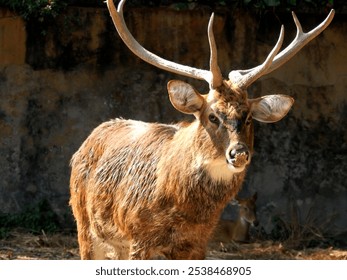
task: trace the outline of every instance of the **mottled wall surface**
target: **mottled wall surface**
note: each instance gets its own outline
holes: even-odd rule
[[[90,132],[100,123],[115,117],[131,118],[147,121],[173,122],[186,117],[173,109],[167,97],[166,84],[169,79],[183,79],[193,84],[201,92],[207,91],[207,84],[166,73],[137,59],[118,38],[106,9],[72,7],[52,25],[47,25],[41,33],[33,23],[25,24],[21,19],[6,11],[1,11],[0,19],[0,209],[2,213],[18,212],[28,205],[44,198],[48,199],[56,212],[71,221],[69,205],[69,160]],[[308,225],[315,223],[326,231],[347,231],[347,222],[345,216],[347,209],[347,132],[346,128],[347,112],[347,39],[347,17],[338,14],[329,28],[283,67],[263,78],[250,88],[249,93],[252,97],[274,93],[282,93],[294,96],[296,103],[286,118],[275,124],[256,124],[255,153],[241,196],[247,196],[258,190],[258,209],[261,224],[268,233],[275,225],[274,218],[280,218],[288,225],[297,220]],[[148,49],[170,60],[196,67],[208,68],[209,52],[206,31],[210,10],[204,9],[177,11],[170,9],[137,9],[126,11],[126,20],[135,37]],[[216,13],[215,33],[219,51],[220,67],[225,75],[232,69],[249,68],[261,63],[275,43],[282,23],[286,26],[285,45],[289,44],[295,34],[295,28],[290,15],[270,15],[260,18],[241,12],[229,12],[221,10]],[[305,31],[323,21],[324,16],[298,15]],[[14,32],[17,39],[13,40]]]
[[[0,64],[21,64],[25,63],[26,46],[25,45],[26,39],[26,35],[24,25],[24,21],[20,17],[15,15],[9,11],[5,9],[0,9]]]

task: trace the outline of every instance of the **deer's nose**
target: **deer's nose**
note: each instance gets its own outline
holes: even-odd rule
[[[239,143],[238,143],[230,150],[229,154],[230,160],[231,160],[237,163],[237,159],[240,158],[240,160],[247,162],[248,162],[250,157],[250,153],[248,148],[245,144]]]

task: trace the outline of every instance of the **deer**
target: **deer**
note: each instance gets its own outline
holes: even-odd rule
[[[126,25],[123,14],[125,0],[120,1],[116,9],[113,0],[106,0],[107,6],[115,27],[122,40],[133,53],[141,59],[161,69],[191,78],[207,81],[210,89],[208,93],[201,93],[188,83],[180,80],[168,81],[167,88],[170,102],[177,111],[193,116],[193,121],[186,125],[144,122],[139,120],[118,118],[106,121],[94,129],[71,158],[70,195],[69,203],[76,221],[79,247],[81,259],[204,259],[208,242],[218,222],[221,212],[227,204],[240,190],[253,154],[254,131],[253,120],[268,123],[278,122],[288,113],[294,101],[292,97],[284,95],[268,95],[257,98],[248,98],[247,89],[251,84],[264,75],[278,68],[296,54],[300,49],[324,30],[330,23],[334,14],[333,9],[321,24],[308,33],[304,33],[294,13],[293,14],[297,29],[297,36],[289,46],[279,53],[284,37],[284,29],[282,25],[279,38],[264,63],[249,70],[234,70],[230,72],[227,79],[223,78],[217,60],[217,50],[213,30],[214,13],[210,18],[207,31],[210,50],[210,70],[204,70],[169,61],[154,54],[141,46],[131,34]]]
[[[230,204],[238,206],[238,212],[236,220],[232,220],[220,219],[214,233],[211,242],[217,242],[228,243],[233,241],[240,242],[250,242],[250,237],[249,232],[250,226],[258,226],[259,223],[257,219],[256,213],[256,209],[257,191],[251,197],[245,198],[235,198]]]

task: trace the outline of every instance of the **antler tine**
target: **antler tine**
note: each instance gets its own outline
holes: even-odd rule
[[[120,1],[117,11],[114,5],[113,0],[107,0],[107,5],[114,24],[117,31],[124,42],[131,51],[140,58],[150,64],[167,71],[197,79],[204,80],[211,84],[211,72],[209,71],[191,67],[166,60],[152,53],[141,46],[131,34],[126,25],[124,20],[123,13],[123,8],[125,0]]]
[[[324,21],[315,28],[309,32],[305,33],[303,31],[300,23],[297,17],[293,11],[292,14],[297,29],[297,33],[295,38],[290,45],[285,48],[281,53],[276,56],[273,63],[267,73],[271,72],[278,68],[289,60],[307,44],[321,33],[331,22],[336,11],[332,9],[329,14]]]
[[[208,37],[210,48],[210,70],[212,74],[211,88],[215,88],[219,87],[222,83],[223,82],[223,78],[220,69],[218,65],[217,51],[217,47],[215,41],[213,30],[214,13],[212,13],[212,14],[209,21],[208,28]]]
[[[271,65],[264,71],[254,79],[253,72],[258,72],[259,66],[247,70],[243,70],[231,71],[229,75],[230,80],[235,83],[238,87],[242,88],[246,88],[250,85],[257,79],[264,75],[268,74],[278,68],[284,64],[289,60],[307,44],[321,33],[331,22],[334,16],[335,12],[332,8],[329,14],[324,21],[315,28],[309,32],[305,33],[303,31],[300,22],[293,11],[292,14],[297,30],[296,36],[292,42],[287,47],[274,57]]]
[[[235,71],[231,71],[229,74],[229,79],[234,83],[240,88],[246,88],[255,81],[266,73],[271,66],[276,55],[280,49],[283,43],[284,35],[284,27],[282,24],[281,28],[280,35],[276,44],[264,62],[264,63],[252,69],[250,70],[252,71],[247,70],[243,71],[241,70]]]

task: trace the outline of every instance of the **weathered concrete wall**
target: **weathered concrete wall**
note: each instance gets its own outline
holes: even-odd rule
[[[39,32],[33,23],[24,24],[21,19],[2,10],[0,14],[0,166],[0,211],[5,213],[19,211],[29,204],[44,198],[48,199],[57,213],[71,221],[70,210],[67,203],[69,196],[69,161],[72,155],[91,131],[101,122],[119,116],[147,121],[172,122],[186,117],[173,109],[167,97],[166,84],[171,78],[185,79],[202,91],[207,91],[207,86],[204,82],[194,81],[164,72],[138,60],[119,39],[105,9],[81,8],[70,8],[66,14],[58,19],[54,25],[45,26],[44,32]],[[346,231],[347,191],[346,177],[347,171],[346,93],[347,85],[347,43],[345,35],[347,30],[347,18],[337,15],[329,28],[284,66],[257,82],[250,90],[250,97],[273,93],[287,93],[297,100],[288,116],[277,124],[256,124],[256,152],[241,195],[246,196],[257,190],[259,195],[258,203],[260,222],[268,233],[274,227],[273,218],[278,216],[288,224],[298,219],[307,224],[316,223],[326,231]],[[126,20],[135,37],[148,49],[170,60],[201,68],[207,68],[209,54],[206,31],[210,10],[204,9],[177,12],[169,9],[127,10]],[[230,70],[252,67],[262,62],[277,39],[281,23],[285,24],[286,30],[285,45],[291,41],[295,33],[290,15],[269,15],[259,20],[251,15],[240,12],[219,11],[216,15],[215,33],[219,51],[220,66],[226,75]],[[320,22],[324,16],[299,15],[304,29],[308,30]]]
[[[26,40],[26,35],[24,21],[19,17],[15,15],[9,11],[5,9],[0,9],[0,64],[23,64],[25,61],[26,48],[25,44]]]

